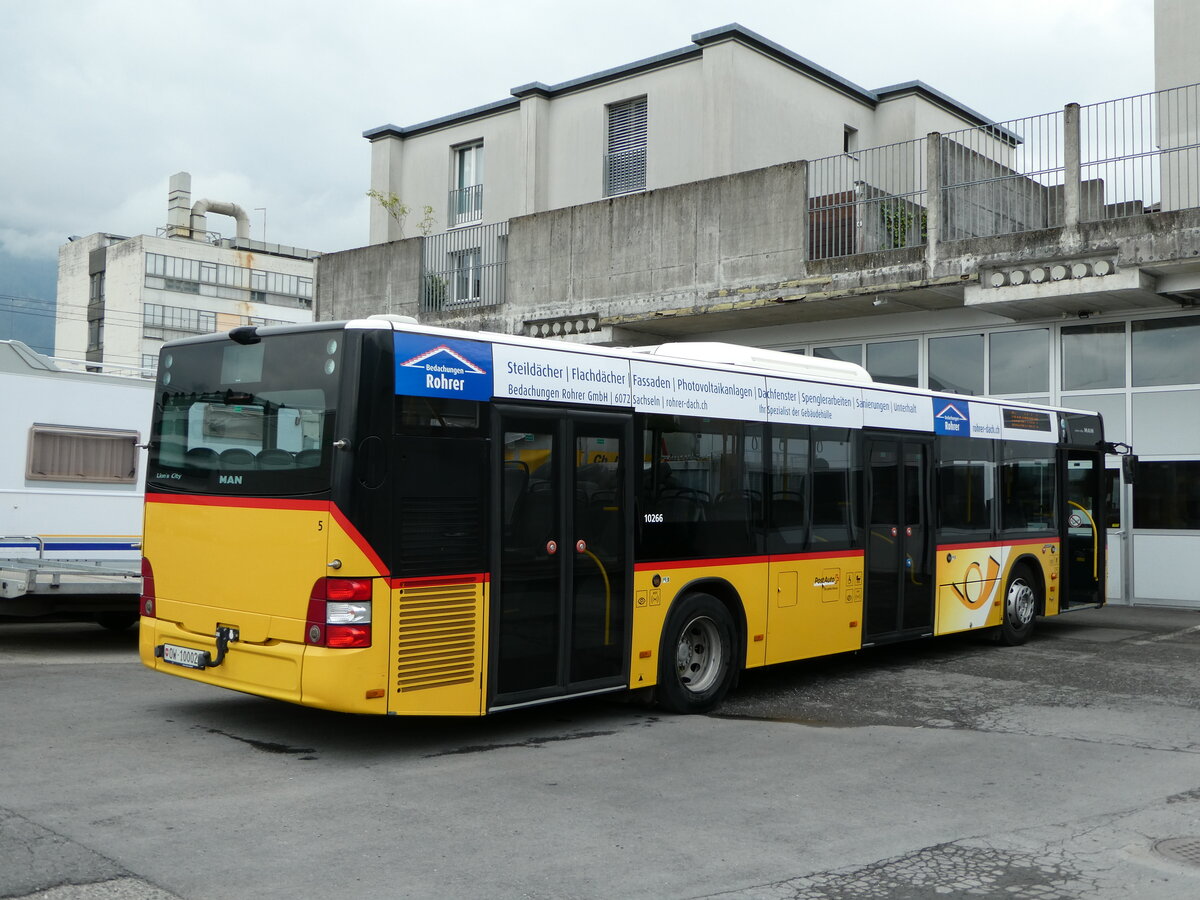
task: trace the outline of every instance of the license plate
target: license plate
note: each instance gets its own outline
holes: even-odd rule
[[[189,668],[198,669],[206,668],[209,658],[209,652],[165,643],[162,646],[162,659],[168,663]]]

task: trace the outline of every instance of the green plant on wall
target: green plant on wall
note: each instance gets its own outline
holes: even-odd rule
[[[441,275],[429,274],[424,277],[423,308],[430,310],[442,309],[445,304],[447,289],[446,281]]]
[[[398,227],[400,240],[405,238],[404,230],[407,217],[411,211],[410,207],[402,202],[398,195],[393,192],[383,192],[373,188],[366,192],[366,196],[378,203],[396,223]],[[433,206],[425,205],[422,209],[423,217],[417,225],[417,229],[423,237],[432,233],[436,225]]]
[[[429,236],[433,231],[436,224],[433,207],[426,204],[423,208],[423,219],[418,223],[417,228],[422,236]]]
[[[366,196],[377,202],[396,223],[399,229],[400,238],[403,239],[405,221],[410,211],[410,207],[401,202],[400,198],[393,192],[385,193],[373,188],[366,192]]]
[[[881,220],[888,239],[883,249],[898,249],[912,244],[924,244],[927,239],[927,213],[925,209],[913,206],[900,199],[893,199],[879,204]],[[915,208],[919,210],[919,241],[914,241],[914,225],[918,220]]]

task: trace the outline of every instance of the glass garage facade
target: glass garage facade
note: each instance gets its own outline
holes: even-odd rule
[[[1099,316],[986,327],[904,329],[905,316],[889,317],[894,326],[890,334],[838,338],[828,324],[806,327],[807,332],[829,332],[805,343],[775,344],[777,348],[863,364],[877,381],[973,395],[982,394],[1095,410],[1104,415],[1107,439],[1131,443],[1140,460],[1136,486],[1124,484],[1113,457],[1108,474],[1111,507],[1108,588],[1111,601],[1200,608],[1200,597],[1185,562],[1200,555],[1200,312],[1178,310],[1134,316]],[[756,344],[745,332],[741,337],[728,334],[719,337]],[[889,319],[872,320],[872,328],[882,327]]]

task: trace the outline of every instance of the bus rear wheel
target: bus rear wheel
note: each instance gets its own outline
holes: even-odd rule
[[[658,702],[660,706],[677,713],[700,713],[711,709],[724,697],[732,682],[735,669],[734,655],[733,620],[729,612],[721,602],[709,594],[695,593],[682,598],[669,614],[663,633],[660,656]]]
[[[1009,646],[1016,646],[1026,643],[1034,628],[1039,602],[1035,581],[1024,566],[1014,570],[1009,579],[1004,596],[1004,607],[1002,623],[993,632],[993,641]]]

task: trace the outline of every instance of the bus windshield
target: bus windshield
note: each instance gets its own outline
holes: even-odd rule
[[[323,331],[268,336],[256,343],[242,344],[231,341],[205,342],[166,348],[161,356],[147,485],[169,491],[279,496],[318,493],[330,489],[330,453],[340,375],[343,335],[339,332]]]

